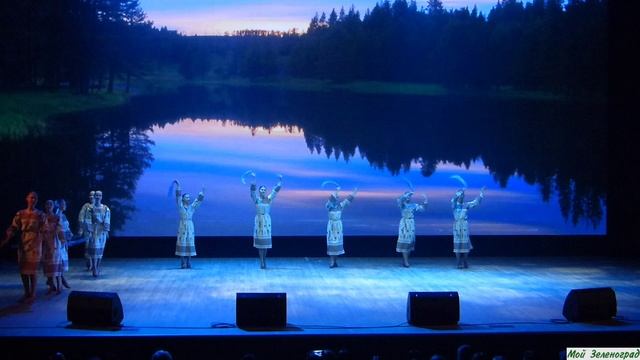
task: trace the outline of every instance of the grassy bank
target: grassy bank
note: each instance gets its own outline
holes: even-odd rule
[[[338,90],[366,94],[407,95],[424,96],[436,96],[451,95],[484,97],[488,98],[542,100],[555,101],[568,100],[564,95],[543,91],[533,91],[519,90],[508,87],[488,90],[464,89],[450,89],[442,85],[426,83],[408,83],[373,81],[358,81],[346,83],[338,83],[327,80],[292,78],[259,79],[237,78],[229,78],[225,79],[209,77],[186,81],[176,71],[168,70],[160,74],[151,75],[139,80],[138,89],[144,93],[164,91],[185,85],[195,85],[207,87],[225,86],[238,87],[264,87],[282,90],[317,92],[325,92]]]
[[[522,99],[531,100],[560,101],[567,99],[563,96],[545,92],[522,91],[507,88],[484,91],[465,89],[452,90],[436,84],[363,81],[344,83],[337,83],[325,80],[292,78],[251,80],[244,78],[231,78],[227,79],[209,78],[187,81],[174,71],[167,70],[134,80],[132,87],[132,94],[149,94],[170,92],[181,86],[196,85],[213,89],[220,86],[241,87],[264,87],[282,90],[316,92],[343,91],[365,94],[432,96],[452,95],[457,96],[475,96],[489,98],[498,98],[506,100]],[[57,115],[120,105],[126,102],[130,95],[118,91],[114,94],[98,93],[86,95],[75,94],[68,91],[47,92],[43,91],[0,93],[0,138],[18,138],[43,131],[48,119]]]
[[[62,114],[120,105],[126,101],[127,96],[120,94],[98,94],[80,95],[65,91],[50,92],[42,91],[0,93],[0,138],[18,138],[42,131],[45,127],[47,119]]]

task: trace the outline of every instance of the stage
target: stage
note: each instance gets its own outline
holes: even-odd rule
[[[267,258],[267,270],[261,270],[257,258],[197,258],[193,258],[193,269],[180,269],[178,258],[105,258],[102,276],[95,278],[85,271],[83,259],[72,259],[67,278],[73,290],[109,292],[117,292],[125,309],[122,329],[80,329],[69,326],[66,316],[68,289],[59,295],[46,295],[45,279],[40,275],[38,298],[31,306],[16,303],[23,292],[16,264],[5,260],[0,266],[0,334],[3,342],[26,343],[37,338],[40,343],[67,348],[81,337],[86,344],[92,341],[120,341],[124,345],[138,338],[138,349],[179,343],[181,338],[196,347],[214,343],[225,354],[255,351],[247,344],[274,343],[274,339],[286,339],[287,347],[270,350],[280,355],[295,350],[298,357],[313,346],[350,346],[385,353],[380,342],[365,346],[356,339],[379,337],[391,347],[407,342],[416,349],[420,343],[437,349],[436,343],[444,347],[440,352],[447,352],[462,342],[492,347],[506,339],[513,339],[512,344],[525,344],[536,335],[545,338],[557,347],[577,345],[586,346],[638,346],[640,342],[640,264],[622,259],[585,257],[567,258],[554,257],[520,258],[471,257],[469,269],[456,269],[454,257],[412,258],[410,268],[400,267],[401,258],[339,258],[339,268],[328,269],[328,258]],[[287,294],[287,329],[275,331],[247,331],[235,327],[235,301],[237,292],[283,292]],[[406,319],[407,293],[414,292],[457,291],[460,299],[460,321],[457,327],[425,328],[410,326]],[[566,296],[572,288],[612,287],[616,292],[618,317],[607,323],[569,323],[562,317],[562,307]],[[224,349],[225,344],[234,350]]]

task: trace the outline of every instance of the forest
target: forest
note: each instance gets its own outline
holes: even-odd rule
[[[178,72],[185,80],[245,78],[250,79],[319,79],[339,83],[366,81],[437,84],[452,89],[526,89],[579,96],[604,94],[607,89],[608,0],[536,0],[528,2],[505,0],[497,2],[487,15],[474,8],[445,9],[441,0],[432,0],[419,8],[414,1],[399,0],[378,2],[370,9],[341,8],[314,14],[305,32],[277,32],[258,29],[246,29],[222,36],[187,36],[166,28],[157,28],[146,16],[138,0],[63,0],[54,2],[41,0],[1,1],[0,8],[0,87],[3,91],[66,88],[78,93],[111,92],[118,86],[127,93],[137,78],[158,76],[170,70]]]

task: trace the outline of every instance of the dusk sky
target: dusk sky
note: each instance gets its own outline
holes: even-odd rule
[[[332,0],[284,0],[280,1],[266,0],[151,0],[140,0],[141,6],[156,27],[165,26],[172,30],[176,30],[186,35],[219,35],[236,30],[253,29],[286,31],[295,28],[300,32],[304,32],[315,13],[330,12],[333,7],[338,11],[342,6],[347,10],[352,5],[362,14],[375,6],[376,0],[352,0],[348,1]],[[496,4],[497,0],[442,0],[446,9],[453,9],[477,6],[479,11],[488,14],[489,10]],[[427,0],[416,1],[419,8],[426,6]]]

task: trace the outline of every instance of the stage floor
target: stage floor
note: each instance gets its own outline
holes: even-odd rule
[[[71,271],[65,275],[74,290],[118,292],[123,304],[125,316],[122,329],[114,331],[69,328],[66,316],[68,290],[59,295],[47,295],[43,276],[39,277],[38,299],[30,306],[16,303],[22,292],[16,264],[5,261],[0,264],[0,336],[23,337],[140,336],[225,335],[232,336],[285,334],[289,335],[346,334],[419,334],[456,332],[489,333],[531,333],[629,331],[636,335],[640,329],[640,263],[605,258],[470,258],[470,269],[456,270],[453,258],[413,258],[411,268],[400,267],[400,258],[347,258],[339,258],[339,268],[328,269],[328,258],[269,258],[267,270],[260,270],[257,258],[193,258],[194,269],[179,269],[179,259],[104,259],[103,275],[96,279],[84,270],[83,259],[71,259]],[[235,297],[237,292],[286,292],[288,329],[281,331],[249,332],[235,327]],[[454,329],[432,329],[409,326],[406,321],[407,294],[411,291],[458,291],[460,299],[460,326]],[[567,323],[562,316],[563,300],[572,288],[611,287],[616,291],[618,306],[618,321],[614,324],[591,324]]]

